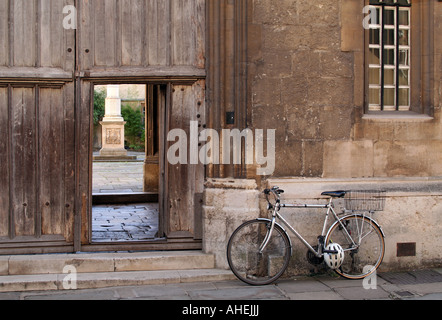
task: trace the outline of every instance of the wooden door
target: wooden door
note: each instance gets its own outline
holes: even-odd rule
[[[166,111],[166,137],[165,142],[163,180],[164,184],[162,198],[164,202],[164,210],[165,233],[168,239],[189,239],[198,240],[202,238],[202,196],[204,185],[204,166],[198,157],[199,149],[199,133],[205,128],[205,81],[201,80],[193,84],[179,84],[171,85],[170,99]],[[174,136],[167,137],[167,135],[175,129],[181,130],[186,138],[186,161],[177,163],[169,159],[167,155],[170,149],[177,141]]]
[[[91,214],[91,166],[90,151],[87,143],[90,139],[91,89],[95,84],[135,83],[152,84],[167,86],[167,93],[163,92],[163,101],[158,103],[163,108],[159,127],[162,133],[160,143],[160,198],[161,218],[160,237],[164,236],[169,241],[186,239],[200,244],[201,234],[201,201],[203,189],[204,167],[200,165],[188,165],[172,166],[168,164],[164,154],[168,147],[165,139],[168,131],[174,128],[182,128],[189,131],[190,119],[201,122],[201,129],[204,124],[203,111],[204,107],[205,67],[205,0],[79,0],[77,3],[80,23],[78,33],[78,84],[80,100],[78,124],[79,128],[79,183],[78,192],[81,217],[81,241],[84,246],[90,244]],[[184,118],[178,120],[180,114],[186,114]]]
[[[0,129],[2,138],[0,142],[0,253],[64,252],[73,250],[75,197],[74,102],[75,31],[63,29],[63,6],[75,4],[73,0],[40,0],[36,1],[20,0],[0,1],[0,33],[2,42],[0,53]]]

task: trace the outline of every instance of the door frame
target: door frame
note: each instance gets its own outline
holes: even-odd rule
[[[95,85],[121,84],[165,85],[166,89],[164,107],[159,110],[160,122],[160,153],[159,157],[160,167],[159,202],[160,209],[159,234],[165,234],[168,229],[166,213],[167,189],[166,185],[167,173],[166,145],[169,128],[169,111],[172,107],[172,93],[174,85],[193,85],[199,80],[205,80],[200,77],[171,78],[167,79],[144,77],[93,78],[77,76],[77,83],[76,99],[77,107],[76,145],[77,171],[77,213],[75,223],[75,235],[74,252],[125,251],[142,251],[159,250],[163,251],[184,250],[202,250],[202,239],[169,239],[165,237],[148,241],[131,242],[97,243],[92,242],[92,169],[93,161],[92,157],[93,131],[92,115],[93,111],[93,91]],[[80,142],[88,140],[87,147]]]

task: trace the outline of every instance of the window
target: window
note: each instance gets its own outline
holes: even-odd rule
[[[369,92],[368,97],[368,111],[409,111],[411,108],[411,92],[410,88],[411,78],[411,21],[411,0],[370,0],[370,9],[376,13],[376,20],[372,17],[369,28],[368,69]]]

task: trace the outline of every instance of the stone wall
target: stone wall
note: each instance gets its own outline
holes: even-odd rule
[[[435,19],[430,31],[434,34],[434,49],[430,48],[432,56],[428,63],[432,63],[428,97],[431,110],[423,114],[407,113],[391,116],[364,116],[364,56],[363,1],[330,1],[326,0],[310,1],[305,0],[287,1],[254,0],[250,20],[249,73],[252,99],[249,106],[251,110],[251,125],[255,128],[277,128],[276,157],[276,170],[274,176],[281,177],[293,176],[335,178],[442,176],[442,164],[440,160],[442,147],[442,132],[440,104],[442,59],[441,33],[442,2],[434,2],[434,15],[427,19]],[[427,57],[422,57],[422,65],[427,63]],[[415,7],[422,5],[417,1]]]
[[[441,77],[442,65],[442,3],[434,1],[431,13],[426,8],[427,21],[433,22],[430,32],[434,37],[434,43],[427,44],[431,54],[429,67],[431,81],[425,93],[429,98],[422,114],[410,113],[376,116],[364,114],[364,67],[364,31],[362,27],[364,1],[342,0],[338,1],[320,0],[250,0],[248,33],[249,115],[248,124],[253,129],[276,129],[276,170],[272,177],[258,177],[254,180],[212,180],[206,184],[204,214],[205,250],[216,254],[218,267],[227,267],[225,252],[230,234],[244,221],[266,215],[265,203],[260,191],[266,187],[277,185],[286,190],[284,201],[324,202],[320,192],[338,189],[386,189],[388,195],[386,211],[375,215],[386,234],[387,252],[382,266],[383,270],[393,270],[442,264],[440,227],[442,208],[442,147],[441,101],[442,87]],[[289,214],[288,218],[310,242],[314,243],[321,230],[322,215],[316,210],[302,210]],[[290,270],[294,273],[308,273],[313,268],[306,261],[306,248],[294,239],[294,256]],[[416,256],[398,257],[398,244],[416,243]],[[413,1],[416,7],[428,2]]]
[[[204,194],[203,219],[203,233],[205,238],[203,242],[203,251],[215,254],[217,266],[221,268],[228,268],[228,265],[226,256],[227,244],[230,236],[243,222],[260,217],[259,202],[259,194],[255,180],[247,180],[211,179],[207,181]]]
[[[324,203],[328,199],[320,196],[323,191],[344,190],[360,190],[381,189],[386,191],[385,211],[375,213],[373,217],[381,226],[385,234],[386,253],[380,271],[386,271],[408,269],[416,269],[425,267],[440,266],[442,262],[442,237],[439,227],[442,223],[442,178],[387,178],[365,179],[322,179],[312,178],[308,179],[292,178],[290,179],[271,179],[267,181],[268,186],[277,185],[286,191],[282,197],[282,201],[288,203]],[[311,243],[316,243],[316,238],[321,232],[324,216],[324,210],[308,209],[286,209],[282,211],[287,219]],[[293,238],[294,254],[292,264],[297,272],[307,272],[315,269],[306,262],[306,249],[297,239]],[[416,244],[416,255],[402,256],[397,247],[403,244]],[[343,200],[337,200],[335,209],[339,212],[344,205]]]
[[[343,190],[384,189],[387,197],[384,211],[375,213],[373,217],[381,226],[385,234],[386,253],[380,271],[415,269],[442,265],[442,237],[439,227],[442,223],[442,179],[431,178],[421,179],[382,178],[376,179],[351,179],[286,178],[282,179],[268,179],[262,188],[277,185],[286,192],[282,195],[282,203],[320,204],[327,203],[327,197],[321,197],[322,191]],[[205,239],[204,244],[204,252],[215,254],[217,267],[227,269],[226,250],[229,237],[243,222],[261,217],[269,218],[264,197],[253,180],[234,180],[216,179],[207,182],[204,198],[203,223]],[[310,244],[315,245],[322,230],[325,214],[323,209],[282,209],[283,216]],[[306,257],[307,249],[290,231],[293,247],[293,254],[288,273],[293,274],[306,274],[310,272],[323,272],[325,269],[323,265],[316,267],[308,263]],[[413,244],[416,248],[416,254],[402,256],[398,248],[402,244]],[[343,200],[336,200],[334,209],[340,213],[344,205]]]

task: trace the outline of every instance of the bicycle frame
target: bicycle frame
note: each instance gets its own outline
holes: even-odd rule
[[[321,235],[324,238],[326,235],[326,229],[331,213],[336,221],[340,223],[348,238],[352,242],[353,246],[357,247],[356,243],[355,243],[345,227],[343,226],[341,221],[333,208],[333,198],[330,198],[329,203],[325,205],[311,204],[298,205],[296,204],[281,204],[278,196],[276,195],[277,200],[273,210],[271,223],[271,227],[264,240],[259,251],[261,254],[267,246],[269,242],[275,226],[277,219],[281,220],[284,225],[289,228],[292,233],[318,258],[322,258],[324,253],[325,253],[324,248],[320,245],[317,252],[302,236],[279,212],[281,208],[294,208],[298,209],[305,208],[311,208],[328,209],[325,216],[324,223]]]

